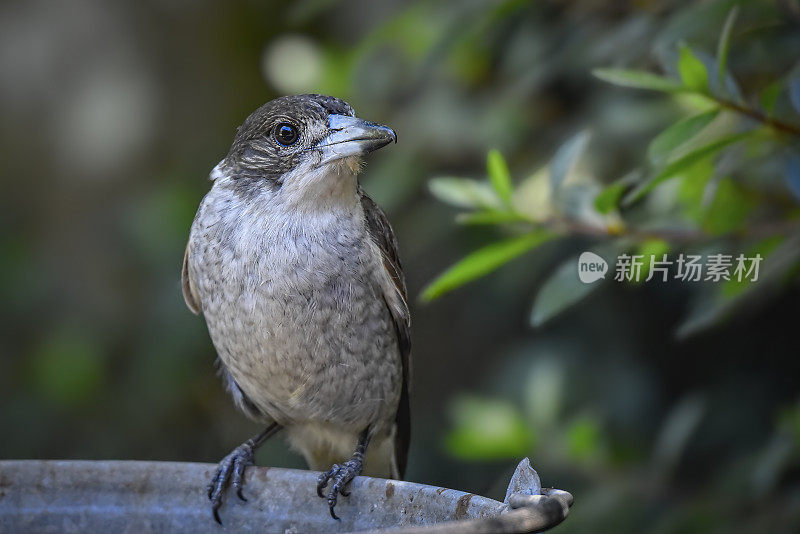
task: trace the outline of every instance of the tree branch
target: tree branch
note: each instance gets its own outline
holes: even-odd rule
[[[711,96],[718,104],[722,107],[746,116],[756,120],[778,131],[798,137],[800,137],[800,127],[795,125],[772,118],[757,110],[726,100]]]
[[[759,238],[786,235],[800,230],[800,222],[796,221],[773,223],[752,226],[745,230],[724,234],[713,234],[697,229],[640,229],[622,226],[616,227],[609,227],[597,226],[570,219],[558,219],[540,223],[545,227],[564,234],[601,238],[607,238],[628,237],[640,241],[658,239],[672,243],[689,243],[721,238],[736,239]]]

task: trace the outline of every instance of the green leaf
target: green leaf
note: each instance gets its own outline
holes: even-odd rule
[[[457,397],[451,405],[451,416],[454,421],[454,427],[447,437],[445,444],[448,451],[451,455],[464,460],[485,460],[515,458],[528,455],[535,443],[535,436],[518,409],[507,401],[469,397]]]
[[[694,54],[688,46],[683,45],[680,50],[678,69],[684,84],[688,89],[704,93],[708,93],[708,74],[705,66]]]
[[[425,301],[430,301],[471,281],[488,274],[509,261],[554,237],[553,233],[544,230],[540,230],[520,236],[493,243],[473,252],[458,262],[443,273],[424,289],[421,298]]]
[[[636,254],[642,255],[641,270],[641,277],[633,282],[645,282],[650,273],[651,265],[653,260],[660,261],[663,255],[669,252],[670,248],[670,244],[662,239],[647,239],[640,244],[637,248]],[[662,276],[658,273],[654,273],[654,277]]]
[[[739,10],[739,6],[734,6],[729,12],[724,23],[722,31],[718,42],[717,51],[717,73],[720,92],[725,88],[725,75],[731,35]]]
[[[637,253],[646,256],[660,256],[670,251],[670,244],[666,241],[662,239],[653,238],[643,241],[637,248]]]
[[[605,446],[602,429],[600,423],[595,416],[584,415],[578,417],[570,423],[566,431],[566,436],[567,454],[572,460],[582,462],[596,461],[605,453]]]
[[[584,298],[601,286],[602,282],[585,283],[581,282],[578,276],[578,264],[579,256],[574,256],[562,264],[550,277],[541,288],[536,297],[530,319],[532,326],[538,327]]]
[[[652,140],[648,148],[648,158],[655,164],[661,163],[667,159],[672,151],[691,139],[708,125],[719,114],[719,109],[717,108],[689,117],[683,118],[669,127]]]
[[[602,214],[607,214],[618,207],[619,201],[627,186],[624,183],[616,182],[609,185],[598,194],[594,201],[595,209]]]
[[[733,180],[727,178],[719,181],[716,187],[715,195],[704,216],[703,228],[710,234],[719,235],[730,233],[742,227],[746,221],[747,217],[754,207],[755,201],[748,196]]]
[[[429,190],[436,198],[445,203],[459,207],[472,208],[502,208],[502,203],[490,185],[482,181],[459,178],[441,177],[429,180]]]
[[[522,215],[512,211],[488,210],[475,212],[458,214],[456,217],[456,223],[467,225],[496,225],[512,223],[527,222],[531,221]]]
[[[705,202],[707,184],[714,173],[714,168],[712,158],[704,158],[688,168],[682,174],[677,193],[679,203],[682,207],[683,214],[690,220],[698,224],[703,220],[704,214],[706,209]]]
[[[775,105],[782,89],[781,81],[777,81],[772,83],[762,90],[759,99],[760,104],[768,116],[773,116]]]
[[[668,165],[660,172],[648,181],[643,183],[628,194],[623,201],[623,205],[628,205],[638,200],[655,187],[665,181],[677,176],[691,167],[696,163],[705,158],[713,155],[725,148],[753,134],[754,130],[733,134],[718,139],[691,151]]]
[[[645,71],[622,69],[614,69],[602,68],[593,70],[592,74],[596,77],[602,80],[619,86],[669,92],[680,91],[684,89],[682,85],[671,79]]]
[[[711,96],[696,92],[683,91],[685,92],[674,93],[673,99],[678,106],[683,109],[686,109],[693,113],[698,113],[707,111],[719,107],[719,105]]]
[[[760,254],[765,259],[776,250],[785,240],[784,236],[777,235],[764,238],[744,253],[745,258],[753,258]],[[720,290],[721,295],[726,298],[733,298],[745,292],[752,283],[751,281],[743,278],[740,281],[736,276],[731,276],[730,280],[724,281]]]
[[[559,147],[549,166],[551,187],[552,191],[556,191],[560,188],[576,161],[587,145],[589,138],[589,131],[582,131],[572,137]]]
[[[639,182],[642,176],[642,171],[637,169],[628,173],[607,186],[595,197],[594,206],[598,213],[605,215],[618,208],[620,200],[626,189]]]
[[[800,402],[796,402],[795,405],[782,409],[779,414],[778,421],[778,428],[787,433],[793,436],[796,446],[800,446]]]
[[[505,160],[501,153],[496,148],[489,151],[487,158],[487,167],[488,173],[492,186],[499,197],[504,203],[509,204],[513,190],[509,170]]]

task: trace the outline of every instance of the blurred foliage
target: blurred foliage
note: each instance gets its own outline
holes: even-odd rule
[[[579,132],[559,146],[547,165],[514,184],[504,157],[495,148],[488,152],[486,181],[448,177],[431,179],[429,190],[439,200],[467,211],[456,216],[459,224],[495,226],[499,239],[471,253],[433,280],[421,293],[422,300],[431,300],[491,272],[550,241],[580,238],[612,263],[620,253],[643,254],[642,273],[650,272],[650,259],[690,251],[760,254],[768,265],[759,284],[732,279],[719,284],[704,284],[695,291],[702,295],[677,329],[678,336],[694,335],[745,307],[759,294],[773,295],[797,284],[797,271],[800,264],[800,209],[797,204],[800,176],[797,170],[800,153],[800,62],[784,72],[762,77],[747,96],[728,67],[738,62],[728,56],[741,7],[733,4],[726,13],[714,56],[693,50],[683,39],[675,39],[675,50],[662,66],[670,75],[626,68],[594,68],[595,77],[615,85],[661,92],[674,101],[677,117],[648,143],[640,164],[606,186],[590,164],[581,164],[591,138],[588,129]],[[649,459],[630,465],[615,454],[612,433],[599,414],[589,411],[547,428],[531,419],[530,425],[557,442],[552,448],[531,447],[533,458],[548,464],[555,449],[557,460],[586,473],[604,473],[601,484],[616,486],[618,492],[627,493],[651,477],[663,484],[676,469],[706,413],[708,404],[700,396],[682,398],[665,418]],[[538,328],[597,290],[602,284],[586,285],[578,277],[576,255],[563,262],[540,286],[529,322]],[[487,458],[486,451],[515,450],[520,438],[516,433],[483,431],[483,442],[466,447],[487,412],[491,412],[498,401],[488,398],[483,408],[470,405],[471,419],[459,412],[446,444],[457,457]],[[736,530],[726,516],[734,514],[735,501],[720,496],[725,486],[710,484],[707,498],[714,503],[702,518],[678,519],[682,512],[674,510],[651,530],[655,532]],[[769,478],[771,487],[798,458],[798,444],[774,437],[751,472],[753,483]],[[776,17],[767,24],[780,26],[777,10],[763,3],[741,3],[749,16],[758,8],[760,19]],[[721,9],[732,2],[711,2],[681,10],[673,20]],[[755,524],[779,526],[780,521],[767,512],[750,520]],[[627,495],[646,507],[646,494]],[[510,419],[512,412],[507,406],[497,420]],[[797,529],[797,511],[790,514]]]
[[[800,231],[800,208],[787,208],[767,196],[774,186],[768,178],[767,162],[778,160],[783,167],[788,192],[798,187],[795,170],[800,140],[800,99],[791,96],[800,90],[800,63],[781,79],[764,81],[762,91],[769,91],[768,106],[748,104],[734,77],[726,70],[730,40],[740,7],[731,7],[719,38],[716,58],[707,57],[708,66],[685,43],[680,43],[673,70],[679,74],[679,80],[637,69],[594,68],[594,76],[616,85],[662,92],[672,95],[688,113],[651,139],[644,164],[603,188],[595,175],[576,166],[590,139],[587,130],[579,133],[560,146],[547,166],[548,182],[542,172],[535,172],[514,188],[506,162],[496,149],[488,151],[488,185],[468,179],[442,178],[431,180],[430,192],[446,203],[475,210],[458,216],[461,223],[494,225],[512,232],[529,232],[487,246],[467,256],[432,282],[421,294],[428,301],[496,269],[550,239],[584,235],[613,240],[612,248],[624,252],[634,249],[643,257],[642,272],[650,272],[649,260],[676,249],[669,242],[681,243],[681,250],[696,247],[721,251],[737,250],[743,239],[768,241]],[[573,258],[554,273],[541,289],[531,320],[536,327],[585,297],[600,284],[588,287],[576,277],[576,262]],[[729,310],[736,294],[723,285],[714,297],[716,310]],[[775,101],[784,91],[793,105],[788,118],[774,115]],[[793,243],[785,267],[792,269],[800,262],[800,249]],[[524,194],[530,181],[544,183],[536,190],[538,201]],[[679,179],[681,188],[665,189],[661,184]],[[547,213],[532,208],[544,203],[551,208]],[[753,211],[768,215],[749,220]],[[698,330],[684,325],[683,332]],[[656,200],[644,198],[651,192]],[[717,317],[722,313],[708,312]]]
[[[594,2],[301,0],[297,2],[107,2],[92,0],[61,3],[33,0],[0,6],[0,132],[5,150],[0,215],[0,457],[159,459],[214,462],[259,429],[236,412],[214,373],[214,351],[202,320],[186,311],[179,290],[180,263],[194,210],[209,186],[206,175],[228,150],[235,127],[256,107],[280,93],[309,91],[336,94],[352,103],[360,116],[394,127],[400,143],[371,155],[363,177],[364,188],[386,209],[398,236],[410,293],[439,298],[427,306],[414,301],[413,430],[408,479],[501,497],[520,455],[529,454],[545,485],[571,490],[577,503],[559,532],[793,532],[800,529],[800,415],[796,324],[800,163],[798,144],[800,9],[796,0]],[[760,253],[765,257],[759,283],[576,283],[573,270],[579,253],[590,250],[608,259],[623,253]],[[258,454],[261,465],[304,466],[276,439]],[[466,259],[436,283],[427,284],[460,258]],[[456,207],[458,226],[439,200]]]
[[[488,460],[510,458],[524,456],[530,449],[535,438],[530,427],[525,422],[518,410],[506,401],[460,397],[453,400],[451,408],[455,429],[447,438],[447,448],[454,456],[469,460]]]

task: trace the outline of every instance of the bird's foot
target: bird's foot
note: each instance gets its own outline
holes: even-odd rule
[[[247,466],[254,465],[254,444],[249,439],[230,453],[220,462],[212,479],[208,486],[208,497],[211,502],[214,519],[222,525],[218,511],[222,504],[224,495],[228,488],[233,487],[238,497],[243,501],[247,501],[242,492],[244,471]]]
[[[361,473],[363,465],[363,459],[358,455],[341,464],[334,464],[329,471],[321,474],[318,479],[317,490],[319,497],[324,498],[323,489],[331,482],[331,489],[327,496],[330,513],[333,518],[338,520],[334,510],[337,500],[339,494],[346,497],[349,496],[349,492],[344,488],[348,483]]]

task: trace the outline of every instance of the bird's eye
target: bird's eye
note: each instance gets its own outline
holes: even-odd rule
[[[280,145],[287,146],[294,144],[297,140],[299,136],[297,130],[293,125],[286,123],[280,123],[275,127],[274,134],[275,139]]]

